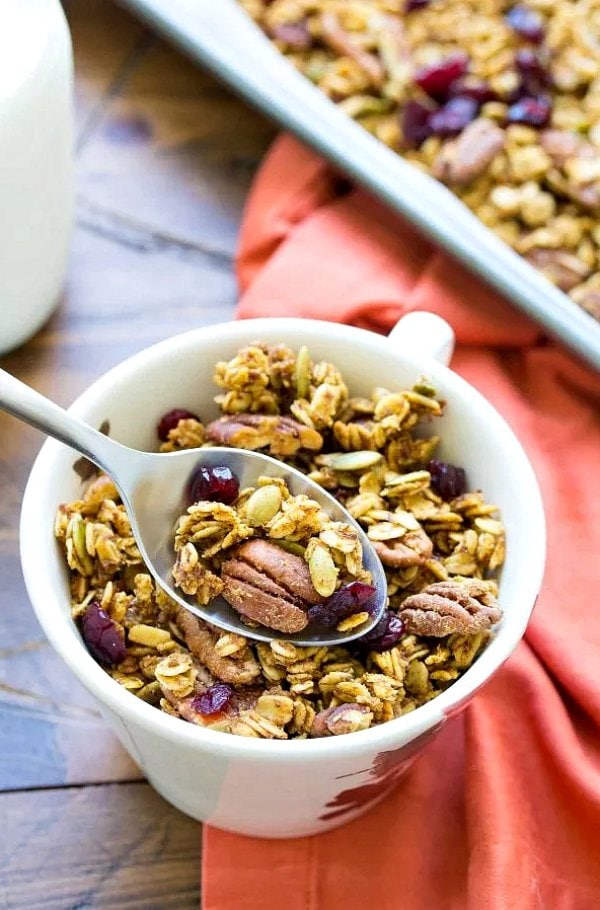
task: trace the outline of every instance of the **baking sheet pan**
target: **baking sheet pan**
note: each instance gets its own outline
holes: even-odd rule
[[[469,267],[588,362],[600,371],[600,324],[556,288],[478,220],[446,187],[409,164],[352,120],[286,60],[260,31],[236,0],[118,0],[123,5],[138,13],[147,23],[179,45],[189,56],[206,66],[233,89],[320,152]]]

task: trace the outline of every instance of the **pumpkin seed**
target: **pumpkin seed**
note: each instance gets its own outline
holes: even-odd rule
[[[365,470],[372,467],[382,460],[382,455],[378,452],[367,450],[348,452],[338,456],[330,462],[330,466],[337,471],[349,471],[349,472]]]
[[[160,684],[156,681],[154,681],[149,683],[136,693],[139,698],[146,702],[156,705],[160,698],[161,693]]]
[[[334,592],[338,574],[338,570],[329,551],[326,547],[317,545],[310,556],[308,563],[309,570],[312,582],[317,592],[322,596],[327,597],[331,596]]]
[[[437,390],[432,381],[427,377],[423,376],[413,386],[413,391],[425,397],[435,397],[437,393]]]
[[[298,351],[296,363],[296,381],[297,397],[301,399],[307,399],[310,389],[311,367],[311,363],[308,348],[303,345]]]
[[[87,551],[86,544],[86,523],[81,517],[75,516],[72,520],[72,524],[71,528],[73,543],[77,556],[86,575],[91,575],[93,571],[93,564]]]
[[[271,542],[277,545],[288,552],[301,557],[304,557],[305,551],[305,547],[296,542],[283,539],[277,539],[271,538]]]
[[[423,395],[413,391],[406,391],[404,394],[409,403],[414,406],[420,406],[429,411],[436,414],[442,414],[442,406],[439,401],[429,396]]]
[[[247,521],[252,527],[263,527],[275,516],[280,509],[282,502],[282,496],[280,488],[273,484],[258,488],[250,497],[245,505]]]

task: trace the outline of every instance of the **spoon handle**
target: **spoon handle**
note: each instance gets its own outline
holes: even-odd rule
[[[119,456],[123,459],[123,453],[128,451],[126,448],[70,414],[56,404],[0,368],[0,409],[29,424],[81,453],[102,469],[113,475],[119,462]]]

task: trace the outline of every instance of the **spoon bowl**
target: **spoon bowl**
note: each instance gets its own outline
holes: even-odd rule
[[[130,461],[132,473],[126,476],[124,487],[119,486],[122,499],[132,522],[132,529],[142,556],[159,585],[176,601],[199,617],[225,630],[266,642],[276,639],[289,640],[300,646],[338,645],[359,638],[370,630],[379,621],[387,599],[386,577],[381,562],[367,536],[358,524],[332,495],[296,469],[261,453],[224,447],[212,447],[164,454],[148,454],[135,452],[135,458]],[[293,635],[264,627],[249,627],[223,597],[217,597],[205,606],[200,606],[172,584],[171,572],[174,560],[173,541],[176,521],[188,508],[186,493],[190,477],[202,466],[208,467],[227,466],[239,479],[241,489],[256,485],[259,476],[283,478],[293,495],[304,494],[317,501],[333,520],[350,524],[357,531],[363,550],[363,565],[372,574],[372,584],[376,588],[369,623],[347,633],[328,630],[311,622],[302,632]]]
[[[387,584],[383,567],[369,539],[358,524],[334,497],[300,471],[261,453],[225,447],[210,447],[170,453],[145,453],[120,444],[84,423],[9,374],[0,369],[0,408],[25,421],[81,453],[109,475],[116,485],[131,522],[132,532],[147,568],[163,590],[184,608],[221,629],[264,642],[282,638],[304,647],[342,644],[359,638],[368,633],[379,621],[387,602]],[[215,598],[205,606],[201,606],[172,585],[172,569],[175,558],[174,537],[177,520],[188,508],[187,492],[190,480],[201,466],[211,467],[226,466],[238,477],[241,489],[255,485],[260,475],[283,478],[293,495],[304,494],[315,500],[333,520],[349,524],[357,531],[363,552],[363,566],[372,574],[372,583],[376,590],[369,611],[370,619],[357,629],[340,632],[311,623],[299,633],[290,634],[264,627],[249,626],[222,597]]]

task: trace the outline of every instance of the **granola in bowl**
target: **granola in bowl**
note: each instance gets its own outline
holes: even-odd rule
[[[219,731],[253,737],[284,739],[338,735],[361,730],[406,714],[439,695],[468,669],[487,645],[502,614],[497,601],[497,573],[504,561],[505,534],[495,506],[486,502],[481,491],[469,491],[464,471],[436,457],[440,437],[431,433],[445,406],[424,378],[409,389],[374,388],[366,397],[353,396],[335,364],[312,361],[308,349],[256,343],[243,348],[230,360],[216,364],[214,377],[221,416],[207,423],[191,412],[171,411],[160,420],[157,436],[163,452],[218,444],[265,451],[306,473],[340,500],[373,541],[387,574],[389,604],[379,624],[350,646],[300,648],[287,641],[253,642],[240,635],[222,632],[177,605],[155,585],[140,558],[124,508],[110,479],[101,474],[90,478],[79,500],[59,507],[55,529],[68,566],[73,613],[91,654],[119,684],[136,696],[181,719]],[[256,536],[232,542],[232,548],[273,543]],[[267,524],[277,516],[286,493],[279,486],[278,509]],[[331,551],[332,537],[325,536],[325,548]],[[246,508],[256,490],[241,502]],[[278,486],[268,482],[257,490]]]
[[[485,0],[239,0],[248,12],[291,62],[362,126],[417,167],[445,183],[482,221],[593,317],[600,320],[600,224],[600,77],[600,0]]]

